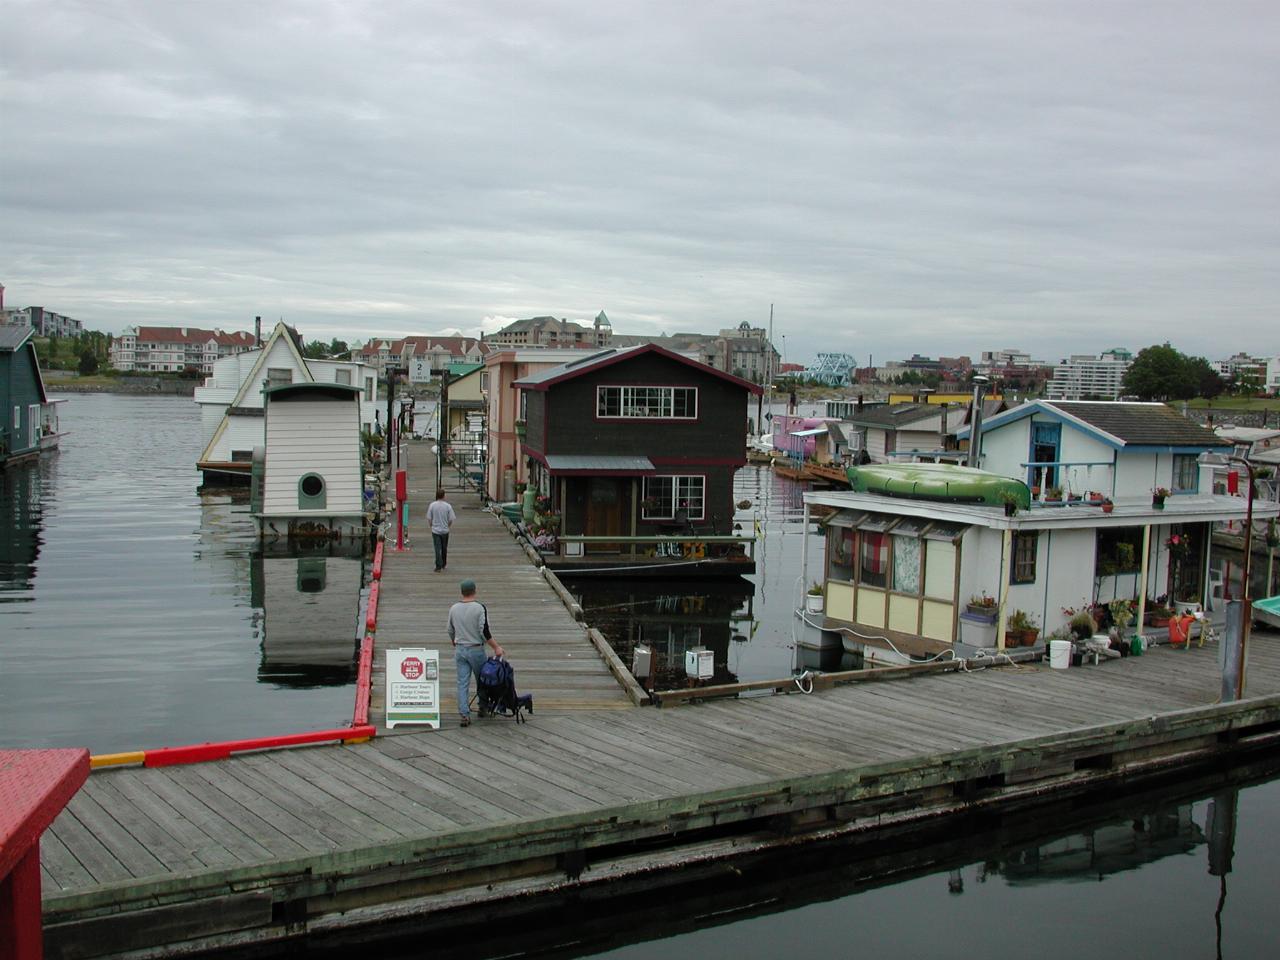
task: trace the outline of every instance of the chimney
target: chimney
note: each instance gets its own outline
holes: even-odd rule
[[[255,316],[255,324],[254,333],[255,345],[261,346],[261,316]]]

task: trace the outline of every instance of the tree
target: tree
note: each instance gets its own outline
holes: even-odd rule
[[[308,359],[324,359],[328,354],[328,345],[318,340],[314,340],[305,344],[303,348],[303,356]]]
[[[1132,394],[1144,400],[1164,400],[1189,399],[1198,395],[1200,387],[1198,370],[1189,358],[1166,343],[1162,345],[1155,345],[1142,349],[1126,371],[1123,381],[1123,389],[1126,394]]]
[[[91,349],[85,349],[80,353],[78,367],[79,374],[83,376],[89,376],[95,374],[99,367],[99,362],[97,357]]]
[[[1210,400],[1224,392],[1226,385],[1222,378],[1203,357],[1188,358],[1189,373],[1196,385],[1197,395]]]
[[[333,338],[330,343],[328,348],[329,352],[329,356],[337,358],[349,353],[351,350],[346,341]]]

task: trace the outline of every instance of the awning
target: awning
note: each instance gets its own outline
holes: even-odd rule
[[[812,436],[820,434],[826,434],[829,428],[824,424],[823,426],[797,431],[792,431],[788,434],[791,436],[803,437]]]
[[[640,456],[571,455],[546,455],[546,465],[553,475],[591,474],[606,475],[640,475],[653,473],[656,469],[648,457]]]

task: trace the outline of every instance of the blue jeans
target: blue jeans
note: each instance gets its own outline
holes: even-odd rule
[[[457,697],[460,715],[464,717],[470,717],[469,701],[471,677],[473,673],[478,674],[487,659],[484,645],[457,645],[455,649],[455,664],[457,676]]]
[[[449,533],[441,534],[432,532],[432,535],[435,559],[435,570],[442,570],[447,564],[447,553]]]

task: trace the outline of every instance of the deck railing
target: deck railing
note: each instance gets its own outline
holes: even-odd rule
[[[1115,464],[1111,461],[1029,461],[1021,464],[1030,479],[1030,487],[1039,489],[1039,494],[1032,499],[1039,502],[1046,501],[1050,488],[1060,488],[1064,497],[1086,498],[1090,492],[1100,493],[1107,497],[1114,496],[1114,472]]]
[[[590,546],[617,545],[617,552],[634,557],[652,557],[656,559],[712,560],[741,558],[754,561],[755,536],[701,534],[695,531],[671,535],[625,536],[607,536],[565,535],[558,537],[559,551],[563,556],[591,556]],[[571,552],[565,548],[575,544],[581,544],[581,553]]]

